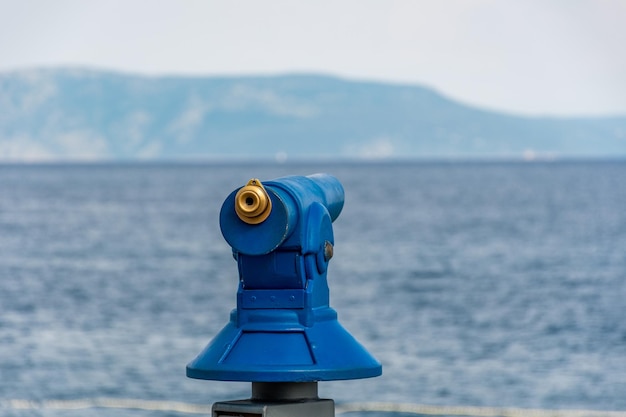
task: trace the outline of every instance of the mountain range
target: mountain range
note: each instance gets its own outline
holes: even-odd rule
[[[187,160],[251,158],[284,160],[288,158],[438,158],[502,158],[525,159],[548,158],[626,158],[626,117],[529,117],[482,109],[459,103],[427,87],[341,79],[328,76],[304,74],[268,76],[222,77],[145,76],[86,69],[58,68],[22,70],[0,73],[0,161],[97,160],[115,161],[138,160]]]

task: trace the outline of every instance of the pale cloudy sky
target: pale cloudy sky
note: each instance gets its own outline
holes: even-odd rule
[[[456,99],[478,106],[531,115],[584,115],[626,114],[626,0],[344,0],[267,0],[232,1],[190,0],[22,0],[18,1],[0,0],[0,71],[45,66],[84,66],[150,74],[192,74],[196,75],[307,72],[318,72],[346,77],[426,85]]]

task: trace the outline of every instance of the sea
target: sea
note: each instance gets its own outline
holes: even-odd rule
[[[236,303],[237,267],[219,229],[218,214],[225,196],[254,177],[262,180],[324,172],[338,177],[345,189],[345,208],[334,223],[335,249],[328,271],[332,307],[338,312],[339,321],[384,365],[382,377],[319,383],[320,396],[334,399],[337,404],[375,402],[455,406],[626,411],[626,161],[461,161],[233,162],[0,165],[0,416],[183,416],[181,411],[92,408],[76,410],[45,406],[97,399],[203,403],[250,397],[249,383],[194,380],[185,377],[185,367],[226,323]]]

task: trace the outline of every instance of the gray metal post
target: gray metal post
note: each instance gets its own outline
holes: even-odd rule
[[[334,417],[334,401],[330,399],[322,399],[318,398],[317,382],[252,382],[252,397],[246,400],[226,401],[213,404],[212,411],[213,417]]]

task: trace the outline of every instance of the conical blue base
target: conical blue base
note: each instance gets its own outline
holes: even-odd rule
[[[338,322],[336,312],[332,309],[327,307],[314,311],[314,324],[309,327],[301,325],[296,314],[289,310],[269,310],[249,318],[247,323],[237,326],[237,310],[231,314],[231,320],[204,350],[187,367],[187,377],[211,380],[264,382],[304,382],[366,378],[378,376],[382,373],[381,364],[366,351]]]

